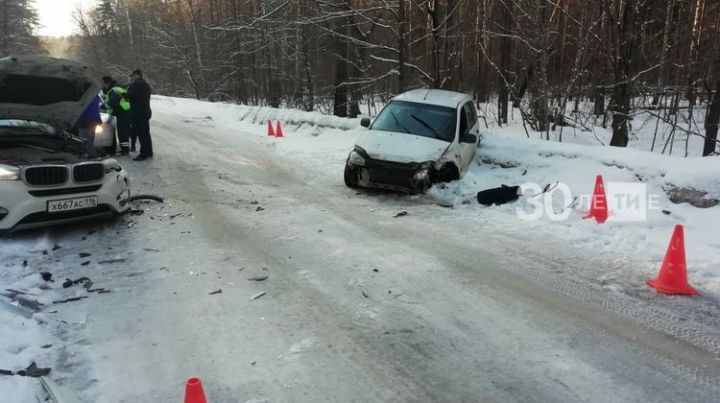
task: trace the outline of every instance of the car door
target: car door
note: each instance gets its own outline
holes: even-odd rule
[[[460,112],[461,116],[459,143],[461,155],[461,171],[463,172],[468,168],[474,157],[479,139],[479,121],[478,121],[474,106],[471,101],[464,104]]]

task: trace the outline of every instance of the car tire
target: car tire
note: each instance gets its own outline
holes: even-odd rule
[[[113,139],[113,144],[110,146],[104,148],[105,154],[111,156],[115,155],[115,154],[117,150],[117,139],[115,136]]]
[[[355,189],[359,187],[358,180],[358,170],[346,164],[344,172],[344,181],[347,187]]]

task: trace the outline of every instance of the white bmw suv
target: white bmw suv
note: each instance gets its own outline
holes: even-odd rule
[[[475,155],[480,138],[477,113],[471,97],[462,93],[430,89],[410,91],[397,96],[388,103],[372,123],[368,118],[362,120],[362,125],[370,129],[357,140],[346,161],[344,177],[346,185],[350,187],[369,187],[413,193],[422,192],[435,183],[457,180],[466,171]]]
[[[72,222],[85,219],[111,216],[126,211],[130,195],[128,175],[115,159],[86,159],[82,157],[83,152],[82,141],[69,133],[87,106],[94,101],[101,88],[96,74],[86,66],[67,60],[31,56],[0,58],[0,232],[11,232],[17,230]]]

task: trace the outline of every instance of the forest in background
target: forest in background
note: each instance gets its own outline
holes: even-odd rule
[[[497,124],[507,124],[510,107],[520,112],[528,130],[547,134],[558,125],[571,124],[580,103],[590,103],[599,125],[612,129],[611,145],[625,147],[629,140],[629,122],[640,109],[684,133],[705,137],[704,156],[716,153],[717,123],[720,118],[720,2],[713,0],[98,0],[96,7],[74,13],[79,35],[69,39],[68,56],[94,64],[100,71],[123,78],[133,68],[142,67],[158,93],[216,101],[298,108],[355,117],[403,90],[424,87],[450,89],[473,94],[477,101],[497,104]],[[23,24],[7,16],[28,4],[27,0],[0,0],[0,10],[4,7],[4,34]],[[30,51],[33,41],[22,35],[2,41],[0,52],[18,52],[6,42],[22,39]],[[700,125],[693,119],[702,110],[706,117]]]

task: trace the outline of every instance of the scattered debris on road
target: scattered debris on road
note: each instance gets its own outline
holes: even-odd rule
[[[222,289],[219,289],[215,291],[209,293],[209,295],[214,295],[221,294],[223,292]]]
[[[394,216],[393,218],[397,218],[407,216],[409,213],[407,211],[403,211],[399,213]]]
[[[52,280],[52,273],[48,272],[42,272],[40,273],[43,280],[47,282],[54,282],[54,280]]]
[[[126,259],[124,258],[116,258],[118,259],[113,259],[105,260],[98,262],[98,264],[102,265],[118,263],[122,263],[126,262]]]
[[[63,288],[69,288],[75,285],[86,283],[88,283],[92,284],[90,278],[86,277],[81,277],[75,280],[67,279],[63,282]]]
[[[87,291],[92,293],[105,294],[110,293],[111,291],[104,288],[98,288],[92,289],[88,288]]]
[[[259,206],[258,206],[256,210],[256,212],[260,212],[265,210],[263,207]]]
[[[160,203],[164,203],[164,198],[161,197],[156,195],[143,194],[139,195],[132,196],[128,199],[131,203],[132,202],[143,200],[148,200],[155,201]]]
[[[43,308],[43,304],[34,299],[29,298],[31,294],[26,293],[12,289],[6,289],[7,293],[3,294],[5,296],[9,298],[16,303],[21,307],[28,309],[35,312],[39,312]]]
[[[270,277],[268,276],[254,276],[256,277],[252,277],[248,278],[248,282],[249,281],[261,282],[266,280]]]
[[[250,298],[250,301],[253,301],[258,299],[266,295],[266,292],[261,292],[254,295]]]
[[[521,192],[519,186],[512,186],[502,185],[502,187],[483,190],[477,193],[477,199],[479,203],[486,206],[507,204],[508,203],[513,202],[519,199]]]
[[[45,376],[49,374],[51,370],[50,368],[44,368],[38,367],[34,361],[25,369],[17,372],[16,375],[30,377],[38,377]]]
[[[86,296],[81,296],[79,297],[75,297],[69,298],[62,300],[53,301],[53,304],[61,304],[78,301],[84,299],[89,298]]]
[[[92,254],[83,252],[82,252],[78,254],[80,258],[84,258],[92,256]]]

